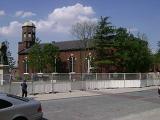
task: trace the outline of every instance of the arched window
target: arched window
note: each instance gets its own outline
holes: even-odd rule
[[[23,37],[26,38],[26,33],[25,34],[24,32]]]
[[[28,37],[31,37],[31,33],[28,33]]]

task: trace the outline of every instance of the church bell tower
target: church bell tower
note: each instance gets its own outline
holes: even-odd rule
[[[26,52],[25,51],[32,47],[35,43],[36,35],[36,28],[34,24],[32,22],[28,21],[29,22],[25,22],[22,26],[22,38],[21,42],[18,42],[18,66],[19,74],[22,75],[25,73],[27,73],[31,71],[32,70],[28,68],[28,62],[27,64],[28,57],[28,53]]]
[[[22,37],[23,49],[26,49],[31,47],[35,42],[36,36],[36,32],[35,31],[36,27],[35,26],[32,22],[28,21],[29,22],[25,22],[22,27]]]

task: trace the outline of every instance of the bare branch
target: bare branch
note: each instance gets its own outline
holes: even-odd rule
[[[96,23],[90,22],[85,22],[87,21],[83,22],[80,22],[73,25],[71,30],[71,34],[75,37],[80,40],[89,39],[91,39],[93,36],[95,32],[96,28]]]

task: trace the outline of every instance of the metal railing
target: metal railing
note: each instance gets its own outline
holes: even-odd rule
[[[28,93],[30,94],[43,93],[66,92],[76,90],[100,89],[107,88],[137,87],[142,87],[156,85],[160,85],[160,74],[158,73],[89,73],[91,74],[85,73],[45,73],[41,74],[27,74],[20,77],[14,76],[9,74],[1,75],[0,76],[0,81],[4,83],[0,85],[0,92],[4,92],[19,95],[21,94],[21,84],[23,80],[27,80],[28,89]]]

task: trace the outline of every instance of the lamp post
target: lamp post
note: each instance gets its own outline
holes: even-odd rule
[[[73,54],[71,54],[71,58],[72,68],[72,73],[74,70],[73,71],[74,66],[73,61],[74,63],[73,59],[74,60]]]
[[[74,73],[74,61],[77,59],[75,58],[73,53],[72,52],[70,56],[67,60],[68,60],[70,64],[71,61],[71,71],[69,72]]]
[[[27,55],[24,60],[25,66],[25,73],[23,74],[28,74],[28,64]]]
[[[90,73],[90,71],[92,67],[91,66],[91,62],[93,58],[91,52],[89,52],[89,54],[87,58],[86,57],[87,61],[87,73]]]

